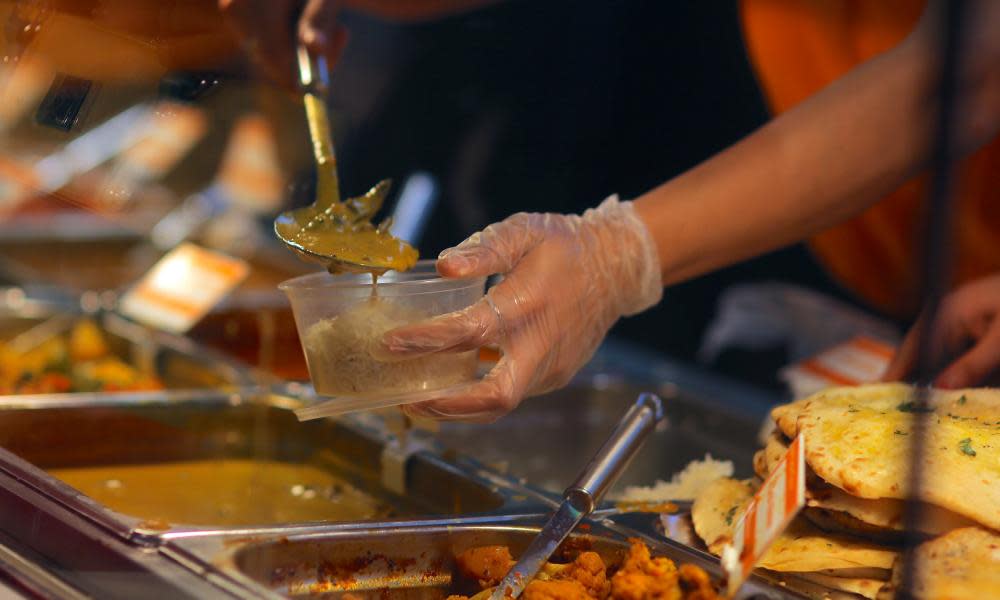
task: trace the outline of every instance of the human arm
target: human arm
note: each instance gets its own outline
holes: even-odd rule
[[[585,361],[616,318],[614,291],[639,289],[635,271],[620,268],[598,285],[579,285],[574,278],[586,278],[590,270],[602,270],[604,252],[619,252],[623,257],[648,255],[631,249],[650,239],[663,284],[674,283],[741,259],[809,236],[866,208],[926,165],[935,80],[933,21],[927,18],[902,45],[865,65],[794,110],[782,116],[738,144],[636,200],[633,206],[642,226],[615,246],[564,246],[564,229],[551,237],[545,224],[569,224],[580,218],[567,215],[520,215],[500,226],[492,226],[439,258],[438,271],[450,277],[508,273],[506,280],[490,292],[492,298],[467,310],[388,334],[384,341],[389,354],[402,358],[498,343],[506,359],[483,382],[406,410],[431,417],[491,420],[511,409],[525,396],[541,393],[562,382]],[[963,70],[962,87],[968,102],[962,106],[961,145],[969,150],[994,137],[999,128],[1000,50],[995,39],[1000,4],[979,4],[977,25]],[[598,305],[588,311],[574,311],[565,298],[586,291],[585,303]],[[602,318],[588,321],[581,314],[598,314]]]
[[[899,46],[863,65],[745,139],[693,169],[638,198],[636,207],[657,241],[664,283],[678,282],[728,264],[806,238],[862,211],[926,167],[934,110],[933,100],[937,81],[935,13],[929,10],[916,30]],[[966,101],[957,112],[963,117],[958,124],[962,150],[974,149],[996,136],[1000,128],[1000,15],[1000,2],[971,2],[960,89]]]

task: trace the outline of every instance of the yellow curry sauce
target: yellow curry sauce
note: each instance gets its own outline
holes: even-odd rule
[[[389,510],[374,498],[317,466],[253,459],[220,459],[128,465],[118,465],[53,469],[47,472],[115,512],[152,522],[192,525],[242,526],[314,521],[358,520],[386,516]]]
[[[329,124],[325,105],[322,100],[311,94],[305,94],[304,100],[317,166],[317,198],[313,205],[284,213],[275,221],[275,231],[281,238],[302,250],[308,260],[323,262],[332,274],[344,270],[364,272],[380,275],[388,270],[405,271],[416,265],[418,254],[414,247],[391,235],[388,220],[377,227],[370,222],[382,205],[389,188],[388,181],[382,181],[362,196],[341,201],[333,147],[329,134]],[[329,257],[335,260],[323,261],[321,257]]]

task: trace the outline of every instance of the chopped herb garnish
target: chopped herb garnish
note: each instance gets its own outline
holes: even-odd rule
[[[894,430],[894,434],[897,435],[904,436],[909,434],[906,432],[901,431],[897,429],[898,430]]]
[[[731,525],[737,509],[737,506],[733,506],[728,510],[726,514],[725,519],[727,525]]]
[[[977,453],[971,446],[971,438],[963,438],[959,443],[959,448],[964,454],[975,457]]]
[[[910,401],[899,404],[897,408],[900,412],[915,413],[929,413],[933,412],[933,408],[926,406],[921,406],[914,402]]]
[[[966,396],[963,393],[958,400],[958,404],[962,405],[966,404],[967,400]]]

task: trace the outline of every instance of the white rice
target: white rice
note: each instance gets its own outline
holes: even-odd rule
[[[714,460],[710,454],[706,454],[704,460],[695,460],[690,463],[680,472],[673,475],[669,481],[657,480],[652,486],[629,486],[617,500],[623,502],[636,502],[651,503],[675,500],[679,501],[692,500],[709,484],[718,479],[733,476],[734,468],[732,461],[724,460]]]

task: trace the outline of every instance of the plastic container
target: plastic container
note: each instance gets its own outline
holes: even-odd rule
[[[387,330],[468,307],[484,295],[486,278],[444,279],[437,274],[432,261],[421,261],[411,270],[403,273],[389,272],[380,277],[374,295],[372,277],[367,274],[330,275],[324,272],[302,276],[283,282],[278,287],[289,297],[311,380],[317,393],[335,399],[302,409],[297,414],[304,419],[415,402],[431,397],[428,393],[468,383],[476,378],[477,352],[441,353],[410,360],[383,360],[378,351],[378,342]]]

